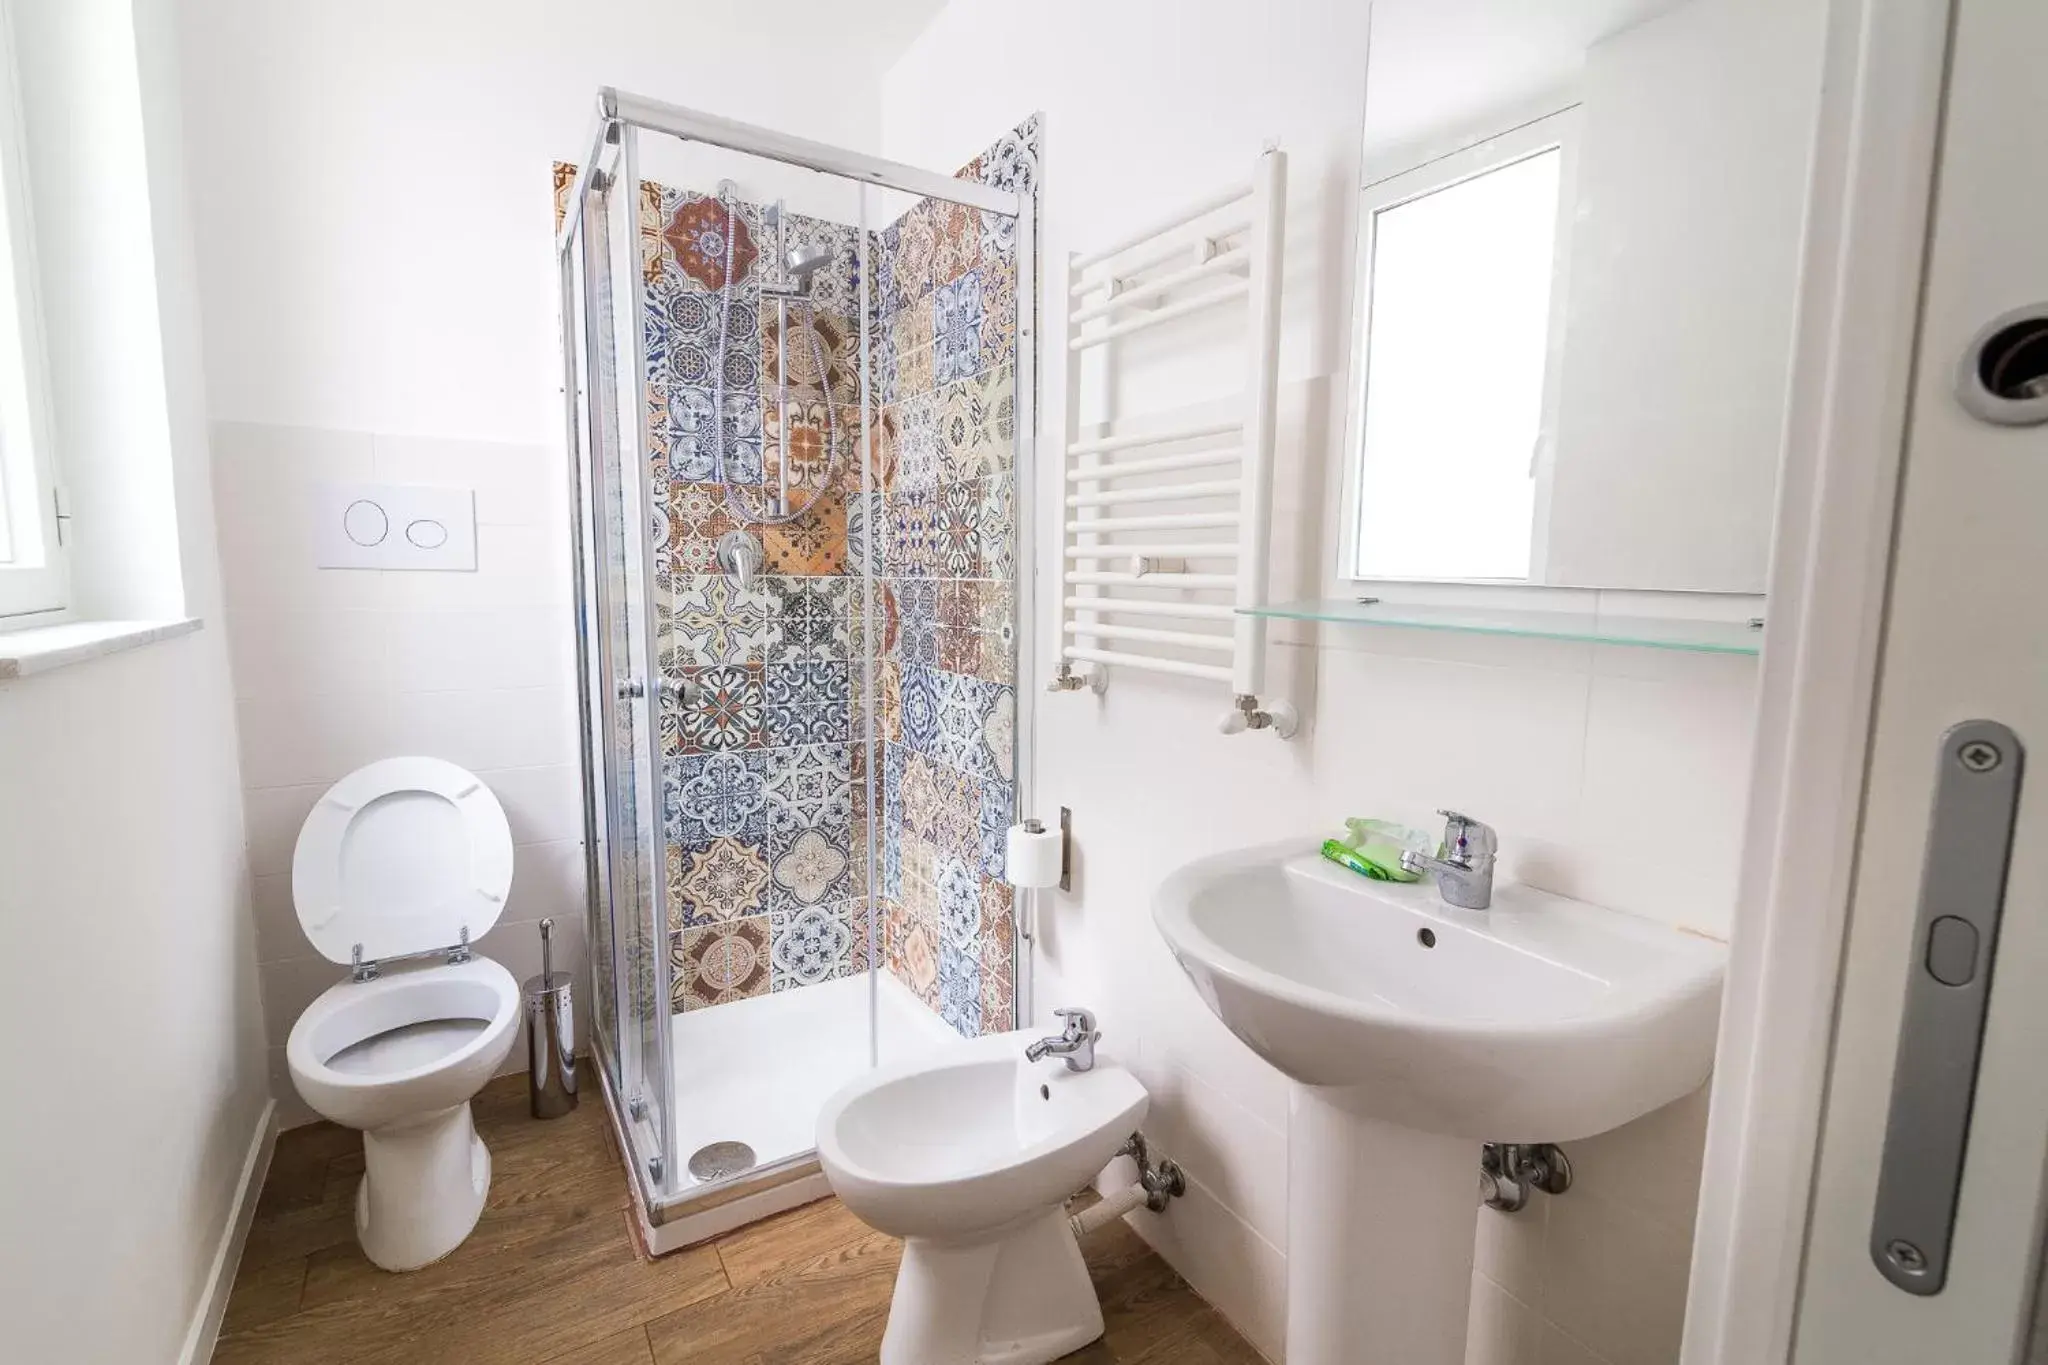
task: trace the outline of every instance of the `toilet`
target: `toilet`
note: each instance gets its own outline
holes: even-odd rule
[[[511,883],[514,850],[502,806],[480,778],[433,757],[399,757],[368,764],[336,782],[318,801],[300,829],[293,860],[293,899],[305,937],[321,955],[352,970],[302,1012],[287,1041],[287,1064],[297,1092],[320,1116],[363,1132],[365,1171],[357,1191],[355,1219],[359,1242],[369,1261],[390,1272],[417,1269],[454,1251],[475,1226],[488,1191],[492,1162],[471,1121],[470,1101],[506,1059],[516,1039],[521,995],[509,971],[468,947],[497,922]]]
[[[846,1207],[870,1227],[906,1241],[879,1359],[882,1365],[1040,1365],[1085,1346],[1105,1330],[1100,1306],[1063,1203],[1095,1178],[1144,1119],[1149,1095],[1133,1074],[1106,1059],[1078,1073],[1056,1058],[1030,1063],[1024,1053],[1034,1035],[1013,1032],[970,1040],[919,1060],[877,1069],[829,1099],[819,1119],[818,1153],[829,1182]]]

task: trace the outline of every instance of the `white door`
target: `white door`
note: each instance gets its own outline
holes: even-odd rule
[[[1957,1365],[2048,1359],[2048,1343],[2029,1344],[2040,1264],[2044,1172],[2048,1172],[2048,426],[1995,425],[1972,416],[1956,398],[1958,362],[1981,326],[2017,307],[2048,303],[2048,5],[2038,0],[1959,0],[1873,737],[1793,1355],[1799,1365]],[[1979,917],[1999,878],[1999,785],[2020,777],[1995,955]],[[1994,735],[1991,749],[1941,750],[1943,733],[1972,719],[2010,726],[2025,754]],[[1968,1092],[1971,1003],[1989,973],[1973,1104],[1949,1104]],[[1932,915],[1962,920],[1931,931],[1919,904],[1929,858],[1935,862]],[[1958,1182],[1945,1176],[1944,1137],[1963,1137],[1955,1117],[1968,1119]],[[1950,818],[1938,852],[1930,850],[1930,819]],[[1891,1134],[1895,1082],[1911,1097]],[[2017,353],[1993,378],[2002,384],[2029,362]],[[1942,763],[1965,767],[1935,799]],[[1954,1190],[1952,1227],[1943,1228],[1946,1191]],[[1927,997],[1909,1015],[1909,989]]]

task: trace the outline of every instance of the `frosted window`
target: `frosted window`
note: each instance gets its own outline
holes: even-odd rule
[[[1553,148],[1373,212],[1371,228],[1370,291],[1355,570],[1360,577],[1436,579],[1525,579],[1530,575],[1538,444],[1541,439],[1562,152]]]

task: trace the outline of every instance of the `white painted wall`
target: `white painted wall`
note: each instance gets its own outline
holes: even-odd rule
[[[1711,932],[1725,930],[1732,901],[1754,686],[1753,661],[1543,642],[1327,628],[1322,649],[1280,647],[1274,677],[1308,705],[1312,728],[1293,743],[1215,733],[1224,700],[1213,687],[1122,672],[1101,704],[1085,694],[1046,698],[1027,678],[1019,691],[1038,703],[1038,814],[1074,808],[1079,860],[1075,893],[1049,900],[1039,946],[1037,1008],[1080,1002],[1098,1008],[1108,1040],[1154,1091],[1153,1134],[1189,1168],[1195,1187],[1144,1232],[1271,1357],[1280,1358],[1285,1284],[1288,1085],[1207,1014],[1151,927],[1149,897],[1167,870],[1215,847],[1328,831],[1354,813],[1429,823],[1435,806],[1458,804],[1501,829],[1506,876]],[[1044,110],[1046,297],[1062,296],[1063,262],[1244,173],[1267,138],[1291,154],[1280,511],[1298,533],[1275,535],[1281,580],[1317,582],[1331,548],[1318,543],[1342,424],[1352,196],[1366,71],[1364,7],[1335,0],[1294,0],[1253,11],[1218,0],[1043,4],[1027,26],[994,0],[953,0],[894,68],[883,89],[883,151],[900,159],[942,166],[972,154],[981,131]],[[1513,1220],[1479,1215],[1471,1359],[1475,1365],[1645,1365],[1676,1360],[1705,1104],[1699,1095],[1606,1137],[1573,1145],[1580,1187]],[[1240,373],[1218,348],[1175,354],[1161,335],[1120,374],[1115,402],[1130,413],[1198,401]],[[1044,431],[1062,432],[1069,395],[1059,365],[1044,375]],[[1041,583],[1048,571],[1052,527],[1037,536]],[[1051,460],[1040,460],[1039,506],[1053,493]],[[1082,412],[1099,417],[1106,400],[1091,390]]]
[[[809,0],[774,7],[622,0],[566,5],[553,0],[380,0],[345,7],[193,0],[180,8],[208,370],[219,465],[216,482],[272,1084],[292,1122],[306,1119],[283,1065],[283,1043],[304,1005],[344,974],[305,944],[291,907],[289,865],[300,821],[325,786],[359,764],[401,751],[436,754],[480,773],[505,803],[515,831],[515,886],[503,921],[479,946],[522,978],[538,971],[537,919],[560,918],[557,963],[583,965],[581,838],[550,165],[587,154],[598,87],[607,84],[858,148],[877,142],[879,73],[934,0],[846,8]],[[473,574],[316,571],[305,513],[310,484],[329,477],[476,487],[479,570]],[[746,194],[854,217],[852,199],[822,177],[649,137],[648,172],[704,190],[732,175]]]
[[[81,585],[103,609],[199,615],[207,626],[195,634],[0,685],[0,914],[13,971],[0,1000],[0,1028],[22,1060],[0,1144],[0,1308],[9,1358],[101,1365],[176,1361],[204,1321],[206,1292],[252,1148],[260,1153],[267,1108],[226,636],[222,630],[190,249],[184,209],[175,87],[163,0],[33,0],[14,6],[39,225],[47,232],[77,229],[89,204],[119,205],[41,258],[65,474],[92,489],[93,535],[81,541]]]
[[[193,0],[181,8],[211,387],[216,418],[319,428],[516,442],[554,442],[560,427],[553,285],[549,264],[549,163],[587,154],[597,89],[604,84],[860,149],[876,143],[879,70],[931,0],[856,6],[643,0],[375,0],[349,5],[282,5],[263,0]]]

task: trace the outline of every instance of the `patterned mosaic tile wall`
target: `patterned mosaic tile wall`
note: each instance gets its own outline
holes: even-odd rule
[[[664,696],[660,717],[673,1010],[691,1010],[854,975],[869,968],[864,750],[854,722],[852,676],[860,666],[858,563],[849,557],[848,511],[860,492],[859,234],[848,225],[786,213],[781,247],[829,246],[832,260],[813,277],[807,306],[778,307],[762,288],[787,285],[768,208],[643,183],[640,210],[657,589],[657,653],[663,675],[687,683],[684,702]],[[718,538],[744,525],[762,540],[764,573],[744,590],[714,563]]]
[[[1010,889],[1001,879],[1004,839],[1014,800],[1016,526],[1014,508],[1016,237],[1014,218],[925,199],[879,234],[874,359],[882,401],[877,420],[874,526],[885,632],[878,664],[881,817],[878,897],[884,966],[963,1035],[1008,1029],[1013,1016],[1015,946]],[[1002,139],[958,174],[1002,189],[1035,188],[1039,142],[1035,117]]]

